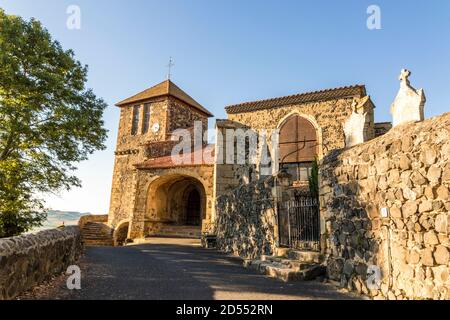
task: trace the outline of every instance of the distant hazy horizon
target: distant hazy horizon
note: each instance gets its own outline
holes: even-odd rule
[[[56,228],[60,226],[64,223],[65,226],[77,225],[80,217],[91,214],[86,212],[85,213],[74,211],[70,211],[50,210],[46,220],[41,227],[34,228],[30,233],[34,233],[45,230],[52,229]]]

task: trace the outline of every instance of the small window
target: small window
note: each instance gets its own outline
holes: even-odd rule
[[[148,132],[150,123],[150,104],[144,104],[144,116],[142,130],[142,134],[146,134]]]
[[[303,162],[301,163],[286,163],[281,165],[281,167],[285,169],[288,173],[292,175],[292,180],[295,181],[308,181],[310,176],[311,176],[312,162]]]
[[[132,126],[131,133],[132,135],[136,135],[138,130],[139,120],[139,112],[140,107],[141,106],[137,105],[133,107],[133,111]]]

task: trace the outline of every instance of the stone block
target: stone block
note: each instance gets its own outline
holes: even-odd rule
[[[402,151],[405,152],[410,152],[412,149],[413,145],[413,141],[411,137],[407,136],[403,136],[401,140],[402,140]]]
[[[407,201],[402,207],[402,211],[404,219],[405,218],[407,218],[412,215],[416,213],[417,213],[418,207],[417,202],[415,201]]]
[[[411,169],[411,161],[405,154],[401,154],[399,158],[399,165],[400,169],[404,170],[408,170]]]
[[[424,234],[424,242],[426,245],[433,246],[439,243],[438,237],[437,236],[434,230],[430,230]]]
[[[387,176],[381,176],[379,179],[378,184],[378,188],[383,191],[388,189],[389,185],[388,181],[386,177]]]
[[[425,146],[423,149],[423,150],[420,155],[420,161],[424,163],[424,164],[428,166],[432,165],[436,162],[437,154],[435,150],[429,146]]]
[[[449,278],[450,278],[449,273],[449,268],[446,266],[441,265],[441,266],[436,267],[432,268],[433,276],[435,281],[437,285],[443,285],[448,284]]]
[[[427,179],[431,182],[438,183],[441,176],[442,170],[439,166],[436,165],[432,165],[429,169],[427,173]]]
[[[420,261],[420,253],[418,251],[414,250],[410,250],[408,253],[407,258],[407,262],[410,264],[418,264]]]
[[[428,187],[425,187],[424,191],[424,195],[426,196],[428,200],[432,200],[435,199],[435,195],[434,191],[432,187],[426,186]]]
[[[435,228],[437,232],[442,233],[450,233],[450,214],[448,213],[442,213],[438,215],[437,215],[435,219]]]
[[[390,209],[390,213],[393,218],[400,218],[402,217],[402,213],[401,208],[396,207],[398,206],[394,206]]]
[[[419,213],[428,212],[432,211],[433,210],[433,206],[431,201],[427,200],[420,203],[419,208]]]
[[[447,247],[440,245],[438,246],[437,246],[435,251],[434,253],[434,257],[437,264],[442,265],[447,265],[449,262],[449,250]]]
[[[403,189],[403,194],[404,198],[408,199],[413,201],[417,199],[417,193],[412,190],[408,187],[407,187]]]
[[[450,168],[447,168],[443,170],[442,179],[443,182],[450,182]]]
[[[437,188],[436,193],[439,198],[443,200],[449,200],[450,197],[449,190],[446,186],[442,185]]]
[[[348,276],[350,276],[352,275],[354,270],[354,266],[351,260],[346,260],[348,261],[345,261],[343,269],[343,273]]]
[[[411,180],[414,184],[416,186],[420,186],[424,185],[427,181],[423,175],[420,172],[416,171],[411,175]]]
[[[431,248],[426,248],[422,250],[421,255],[421,262],[424,266],[428,266],[431,267],[435,265],[433,254],[433,252]]]
[[[377,175],[385,175],[389,169],[390,167],[390,161],[388,158],[384,158],[375,162],[375,166],[377,171]]]
[[[366,211],[370,219],[375,219],[380,217],[380,213],[378,207],[376,205],[372,204],[368,204],[366,207]]]

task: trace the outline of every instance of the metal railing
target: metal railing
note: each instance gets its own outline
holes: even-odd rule
[[[302,196],[297,197],[293,200],[291,200],[280,203],[278,212],[279,232],[279,238],[280,246],[303,250],[307,250],[320,251],[320,229],[319,206],[318,198],[311,196]]]

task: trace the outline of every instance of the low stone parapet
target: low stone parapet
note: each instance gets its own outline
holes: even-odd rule
[[[80,230],[76,225],[63,228],[48,230],[33,234],[9,238],[0,239],[0,300],[8,299],[12,299],[23,292],[32,288],[51,278],[52,276],[65,272],[67,267],[75,263],[82,253],[82,246]]]

